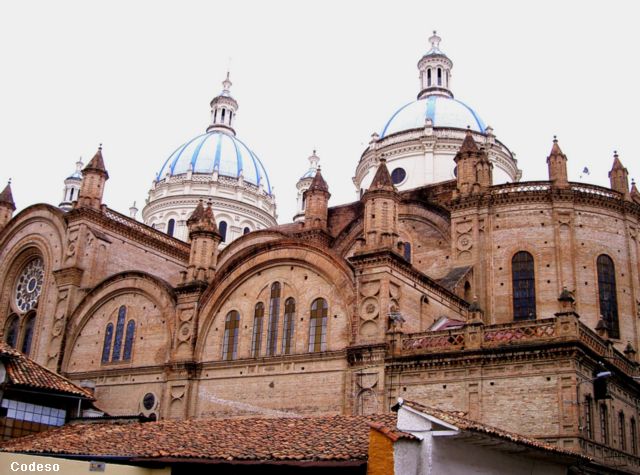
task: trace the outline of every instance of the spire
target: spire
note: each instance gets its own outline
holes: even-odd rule
[[[476,143],[472,136],[470,128],[468,126],[465,137],[461,146],[459,153],[475,153],[479,151]]]
[[[186,276],[189,281],[211,281],[214,276],[218,252],[218,247],[222,239],[218,231],[213,213],[211,201],[209,201],[205,208],[202,198],[187,221],[191,248],[190,258]]]
[[[322,175],[320,167],[318,167],[316,171],[315,175],[307,192],[317,191],[328,192],[329,190],[328,186]]]
[[[12,211],[16,209],[14,200],[12,195],[11,186],[11,179],[9,179],[7,184],[3,190],[0,194],[0,205],[4,205],[7,207],[11,208]]]
[[[83,170],[83,176],[88,170],[93,170],[104,173],[108,179],[108,174],[105,167],[102,152],[102,144],[99,144],[99,148],[93,157]]]
[[[630,199],[628,175],[628,171],[623,165],[620,160],[617,151],[614,151],[614,159],[612,168],[608,175],[610,179],[610,188],[622,194],[624,199],[628,200]]]
[[[441,40],[434,29],[432,36],[428,39],[432,48],[421,58],[418,64],[420,79],[420,91],[418,95],[418,99],[422,99],[428,96],[437,95],[453,98],[453,94],[450,89],[451,71],[453,64],[452,62],[439,47]]]
[[[218,232],[210,200],[205,208],[202,198],[187,221],[187,224],[189,228],[190,234],[196,232],[207,232],[216,233]]]
[[[633,201],[640,204],[640,191],[639,193],[637,186],[636,188],[636,183],[634,179],[632,179],[631,186],[630,196]]]
[[[550,180],[553,186],[560,188],[566,188],[568,185],[567,164],[567,157],[561,150],[558,144],[557,137],[554,135],[552,148],[548,157],[547,158],[549,182]]]
[[[625,170],[625,167],[624,167],[619,159],[619,157],[617,151],[614,151],[614,159],[612,169],[612,171],[617,170]]]
[[[235,136],[235,131],[233,127],[236,113],[238,109],[238,102],[231,96],[230,89],[232,84],[228,70],[226,76],[222,83],[223,89],[219,95],[213,98],[210,104],[211,108],[211,122],[206,132],[217,131],[233,135]]]
[[[385,158],[381,158],[380,163],[368,191],[379,190],[396,191],[387,167]]]

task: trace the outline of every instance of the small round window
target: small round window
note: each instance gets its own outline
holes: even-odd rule
[[[402,168],[395,168],[391,174],[392,182],[397,185],[398,184],[402,183],[406,178],[406,171]]]

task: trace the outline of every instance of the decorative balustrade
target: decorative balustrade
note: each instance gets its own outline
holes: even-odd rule
[[[537,192],[547,191],[551,189],[551,186],[549,182],[535,181],[528,182],[521,182],[509,183],[501,185],[495,186],[490,190],[493,195],[498,195],[510,193]]]
[[[106,217],[112,220],[128,227],[153,239],[175,247],[183,248],[183,250],[188,252],[189,248],[188,244],[184,243],[161,232],[152,229],[147,226],[142,224],[135,220],[107,208],[105,212]]]
[[[571,183],[571,190],[576,192],[594,195],[614,199],[620,199],[621,195],[619,192],[595,185],[579,183]]]
[[[489,349],[501,346],[509,346],[513,347],[537,342],[542,343],[575,341],[585,346],[599,357],[631,376],[638,374],[638,365],[628,359],[610,344],[603,340],[592,330],[580,322],[576,316],[560,316],[549,318],[491,325],[471,324],[458,329],[400,335],[394,346],[400,354],[429,354],[452,351]]]

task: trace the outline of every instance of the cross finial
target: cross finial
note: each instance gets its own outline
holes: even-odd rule
[[[6,184],[11,185],[12,179],[13,178],[9,178],[8,181],[8,183]]]
[[[102,151],[102,143],[100,143],[99,146],[98,150],[101,151]]]

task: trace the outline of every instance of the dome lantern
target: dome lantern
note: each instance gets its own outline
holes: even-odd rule
[[[211,123],[207,129],[207,132],[216,131],[221,131],[235,136],[235,132],[233,125],[238,107],[238,102],[230,95],[230,88],[232,84],[229,78],[230,73],[228,71],[226,77],[222,83],[223,89],[220,94],[212,99],[211,104]]]
[[[451,71],[453,64],[451,60],[440,50],[439,46],[441,39],[434,30],[433,35],[428,39],[431,44],[431,49],[422,57],[418,63],[418,67],[420,74],[420,84],[421,89],[417,97],[419,99],[434,95],[443,96],[453,98],[453,94],[450,89]]]

